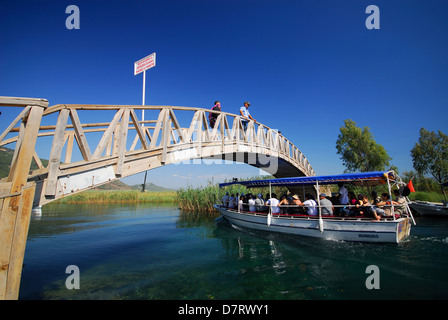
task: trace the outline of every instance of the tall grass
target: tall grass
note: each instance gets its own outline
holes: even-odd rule
[[[210,185],[206,187],[193,188],[189,187],[183,190],[182,188],[177,191],[177,198],[180,209],[187,211],[192,211],[200,213],[214,213],[213,204],[217,203],[217,202],[220,197],[219,190],[220,189],[215,186]]]
[[[433,192],[424,192],[419,191],[411,193],[410,192],[409,199],[412,200],[418,200],[431,202],[442,203],[442,201],[445,201],[444,195],[442,193],[431,191]]]
[[[182,188],[177,191],[178,204],[181,210],[192,211],[203,213],[212,213],[216,212],[212,204],[220,204],[222,198],[227,191],[229,195],[246,194],[250,193],[255,194],[262,193],[263,197],[268,190],[267,188],[253,188],[249,189],[241,185],[232,185],[222,188],[220,188],[218,184],[213,184],[209,182],[209,186],[195,188],[189,187],[185,189]],[[287,188],[273,187],[271,191],[279,196],[282,194],[287,193]],[[249,180],[259,180],[264,178],[256,177]]]
[[[54,202],[61,203],[119,203],[140,202],[163,203],[176,203],[176,191],[152,192],[142,192],[135,190],[122,190],[118,191],[102,190],[90,190],[65,197]]]

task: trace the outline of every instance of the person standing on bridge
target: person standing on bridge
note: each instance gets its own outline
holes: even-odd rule
[[[219,114],[217,113],[210,112],[209,116],[209,120],[211,129],[213,129],[215,125],[216,121],[217,118]],[[221,105],[219,101],[215,101],[214,106],[210,109],[216,111],[221,111]]]
[[[240,108],[240,114],[243,116],[242,123],[244,131],[246,132],[247,128],[248,121],[251,120],[255,122],[257,121],[250,115],[250,114],[248,109],[251,104],[250,103],[246,101],[245,103],[244,101],[244,106]]]

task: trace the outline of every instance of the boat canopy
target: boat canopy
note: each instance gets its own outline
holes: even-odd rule
[[[387,179],[391,180],[395,180],[397,176],[394,171],[374,171],[376,172],[353,173],[334,175],[320,176],[298,177],[272,179],[243,181],[236,181],[224,183],[220,183],[219,186],[223,187],[235,184],[243,185],[249,188],[257,187],[280,186],[309,186],[318,184],[323,185],[345,183],[367,186],[377,185],[387,183]]]

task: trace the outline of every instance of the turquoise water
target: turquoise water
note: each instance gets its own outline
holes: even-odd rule
[[[216,222],[214,217],[200,217],[196,214],[182,212],[173,206],[132,205],[46,205],[41,216],[32,217],[26,250],[19,299],[143,299],[196,300],[247,299],[251,300],[334,299],[448,299],[448,219],[417,218],[417,226],[413,226],[411,238],[400,244],[372,244],[339,242],[237,229],[223,222]],[[65,272],[68,265],[78,266],[80,273],[80,289],[67,289],[64,282],[71,275]],[[375,265],[379,268],[378,289],[366,289],[366,280],[369,276],[365,269],[370,265]]]

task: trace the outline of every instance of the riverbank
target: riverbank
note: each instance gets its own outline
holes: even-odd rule
[[[177,195],[176,191],[148,192],[143,192],[136,190],[89,190],[77,194],[71,195],[55,201],[55,203],[65,203],[69,204],[80,203],[149,203],[177,203]]]

